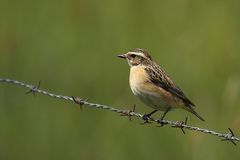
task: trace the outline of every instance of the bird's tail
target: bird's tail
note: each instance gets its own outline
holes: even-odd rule
[[[185,109],[199,118],[200,120],[205,121],[192,107],[186,107]]]

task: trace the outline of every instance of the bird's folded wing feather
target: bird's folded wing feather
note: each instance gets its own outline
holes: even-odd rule
[[[173,95],[177,97],[182,100],[185,105],[186,106],[192,108],[190,107],[195,106],[184,94],[180,88],[174,84],[172,80],[165,74],[164,70],[159,67],[161,66],[156,66],[155,64],[154,68],[145,68],[146,72],[148,72],[150,81],[159,87],[160,87],[169,92]]]

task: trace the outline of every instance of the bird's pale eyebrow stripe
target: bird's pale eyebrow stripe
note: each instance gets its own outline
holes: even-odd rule
[[[147,58],[143,53],[139,52],[128,52],[128,54],[133,54],[143,57]]]

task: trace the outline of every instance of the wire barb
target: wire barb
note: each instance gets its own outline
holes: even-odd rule
[[[28,94],[31,93],[35,96],[37,94],[35,94],[40,87],[41,81],[39,81],[37,86],[31,85],[31,86],[29,90],[30,91],[28,91],[24,94]]]
[[[132,118],[133,114],[131,113],[134,113],[136,109],[136,105],[134,103],[133,108],[132,110],[124,110],[121,114],[120,112],[120,116],[128,116],[129,117],[129,121],[132,121]]]
[[[234,142],[235,139],[234,138],[235,136],[233,132],[230,128],[228,128],[229,132],[225,135],[224,139],[221,140],[224,141],[229,141],[236,146],[237,145],[235,141]]]
[[[76,104],[79,104],[81,110],[84,108],[82,106],[86,103],[84,102],[88,102],[89,98],[86,98],[84,101],[82,98],[71,96],[73,100]]]
[[[187,125],[187,121],[188,119],[186,116],[185,121],[178,121],[177,124],[172,126],[174,128],[180,128],[182,130],[183,134],[186,134],[184,130],[184,125]]]
[[[0,82],[13,84],[29,89],[29,93],[33,93],[33,94],[37,93],[54,98],[74,102],[80,105],[80,106],[85,105],[92,108],[108,110],[112,112],[124,114],[129,113],[127,114],[131,117],[136,117],[140,119],[143,119],[144,115],[139,113],[135,112],[135,106],[132,111],[128,111],[115,108],[111,106],[96,103],[88,102],[88,99],[84,100],[80,98],[74,97],[55,94],[44,90],[39,89],[40,87],[40,81],[39,83],[37,87],[36,87],[32,85],[28,84],[15,80],[3,78],[0,78]],[[187,120],[186,119],[183,125],[183,123],[166,120],[165,119],[161,120],[156,119],[152,118],[149,118],[148,121],[149,122],[157,124],[162,123],[171,125],[173,127],[177,128],[186,129],[198,132],[201,132],[205,134],[208,134],[222,138],[223,141],[228,141],[234,144],[235,146],[240,140],[240,139],[234,135],[233,131],[229,128],[229,133],[226,134],[220,133],[210,130],[197,127],[188,125],[186,124]]]

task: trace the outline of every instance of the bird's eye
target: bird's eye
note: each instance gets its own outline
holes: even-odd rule
[[[131,54],[130,56],[131,58],[135,58],[137,56],[135,54]]]

